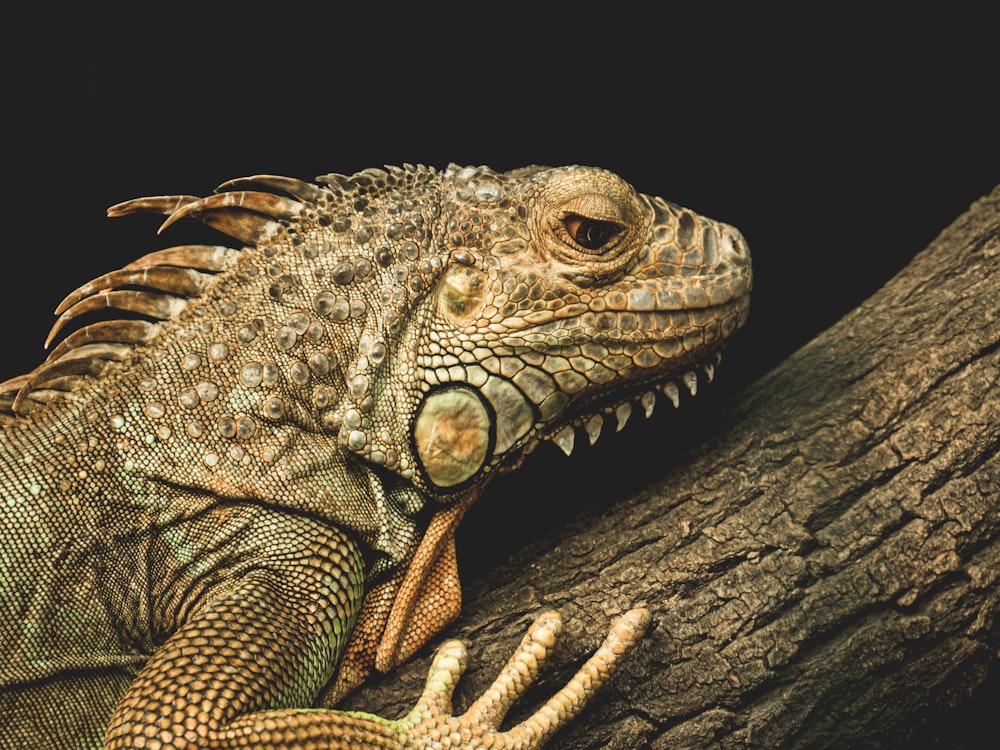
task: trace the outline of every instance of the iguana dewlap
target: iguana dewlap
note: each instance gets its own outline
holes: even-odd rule
[[[695,391],[698,371],[710,378],[723,343],[745,320],[752,277],[747,246],[737,230],[633,189],[619,177],[601,169],[531,167],[500,174],[483,167],[407,167],[319,177],[317,184],[262,175],[224,183],[211,197],[169,196],[132,200],[109,209],[112,217],[147,211],[200,220],[234,239],[236,247],[187,245],[156,251],[80,287],[62,302],[50,340],[69,331],[41,366],[0,388],[0,748],[375,747],[537,747],[580,710],[647,628],[649,611],[626,612],[580,674],[531,718],[504,733],[496,728],[550,649],[561,625],[555,614],[542,615],[493,687],[462,716],[451,716],[450,693],[464,666],[464,650],[454,641],[437,653],[423,698],[399,721],[308,707],[330,705],[374,669],[389,670],[429,640],[457,615],[461,600],[454,553],[454,528],[492,475],[513,468],[543,439],[570,451],[578,434],[594,441],[609,417],[622,427],[634,406],[650,413],[660,393],[677,402],[678,386]],[[107,309],[118,311],[81,327],[82,315]]]

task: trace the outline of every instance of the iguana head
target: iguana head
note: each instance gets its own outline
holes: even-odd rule
[[[739,231],[635,190],[617,175],[595,168],[569,167],[555,169],[529,168],[500,176],[482,168],[449,168],[442,181],[442,209],[435,231],[443,266],[431,281],[404,329],[398,370],[407,372],[404,398],[394,400],[395,413],[408,415],[406,433],[398,436],[411,453],[414,479],[431,491],[448,493],[513,464],[542,439],[552,439],[569,454],[579,427],[595,440],[606,416],[614,414],[621,428],[635,403],[649,413],[658,389],[676,401],[678,381],[694,391],[697,369],[710,375],[721,345],[746,319],[752,272],[746,244]]]
[[[453,501],[497,471],[513,466],[541,440],[551,439],[569,453],[578,428],[594,439],[610,414],[622,425],[635,404],[649,413],[659,391],[676,402],[679,383],[694,391],[699,368],[710,378],[716,355],[746,317],[752,270],[745,242],[737,230],[636,191],[618,176],[595,167],[528,168],[500,174],[483,167],[434,169],[411,166],[320,177],[317,184],[268,175],[229,181],[210,197],[172,196],[138,199],[110,208],[111,216],[151,210],[169,215],[165,225],[192,216],[237,239],[244,248],[188,245],[161,250],[80,287],[61,304],[56,328],[99,307],[129,310],[138,319],[104,321],[78,330],[60,342],[44,365],[0,388],[8,412],[20,413],[74,397],[95,381],[117,400],[108,418],[111,430],[135,431],[133,445],[166,446],[188,484],[225,492],[287,497],[296,477],[339,471],[329,485],[366,481],[357,473],[345,480],[344,460],[372,468],[376,476],[397,476],[424,498]],[[423,499],[400,500],[410,514]],[[361,512],[353,505],[342,516],[355,520]],[[389,520],[371,521],[388,535]]]

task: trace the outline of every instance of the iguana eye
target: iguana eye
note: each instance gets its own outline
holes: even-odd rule
[[[622,231],[622,227],[612,222],[592,219],[575,214],[570,214],[563,219],[564,225],[570,237],[582,247],[588,250],[597,250],[604,246],[613,238]]]

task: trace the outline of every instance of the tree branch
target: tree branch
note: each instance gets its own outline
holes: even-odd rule
[[[739,395],[734,407],[715,422],[726,427],[651,485],[619,503],[586,509],[467,587],[465,612],[450,632],[471,639],[470,667],[460,694],[476,696],[511,653],[530,619],[545,607],[558,609],[567,623],[558,666],[551,668],[538,693],[552,692],[599,642],[612,616],[637,603],[651,607],[657,625],[591,709],[553,742],[556,748],[855,747],[906,742],[925,719],[968,697],[995,666],[1000,638],[997,625],[1000,567],[1000,398],[1000,192],[999,188],[977,202],[874,296]],[[407,711],[418,693],[428,662],[420,659],[350,699],[350,706],[392,714]],[[561,493],[554,480],[533,499],[548,504]]]

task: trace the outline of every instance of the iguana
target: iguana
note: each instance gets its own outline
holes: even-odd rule
[[[79,287],[61,303],[49,342],[62,337],[42,366],[0,386],[0,745],[4,748],[538,747],[582,707],[644,631],[651,614],[643,608],[626,613],[574,679],[526,721],[502,733],[498,723],[534,676],[559,631],[558,615],[542,614],[494,685],[462,716],[451,716],[451,692],[467,658],[460,642],[449,642],[435,656],[424,694],[412,712],[398,721],[328,709],[374,670],[387,670],[414,653],[456,616],[461,603],[454,548],[454,528],[491,476],[516,467],[544,439],[571,452],[577,430],[595,440],[607,416],[623,425],[634,404],[651,413],[659,391],[676,404],[679,384],[695,392],[698,370],[711,379],[721,345],[746,320],[751,274],[747,245],[737,230],[635,190],[618,176],[597,168],[432,168],[408,165],[303,181],[268,174],[228,181],[212,195],[140,198],[111,207],[111,217],[150,211],[168,215],[163,228],[190,216],[231,237],[240,248],[188,244],[159,250]],[[102,319],[83,325],[89,312],[107,310]]]

